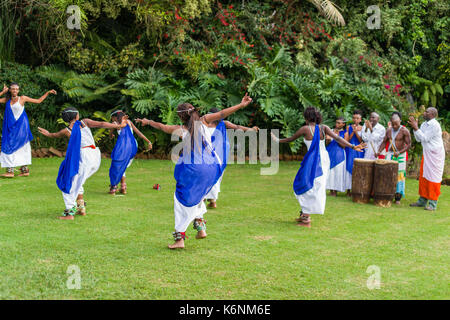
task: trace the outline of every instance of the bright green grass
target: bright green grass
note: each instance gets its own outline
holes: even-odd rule
[[[400,206],[387,209],[353,203],[344,195],[327,199],[327,210],[324,216],[314,216],[311,230],[296,226],[293,219],[298,216],[299,206],[293,194],[292,184],[299,162],[282,163],[278,175],[261,176],[256,165],[230,165],[225,172],[217,209],[207,211],[208,239],[196,241],[194,230],[190,226],[185,250],[171,251],[165,246],[172,241],[173,221],[173,194],[174,190],[173,165],[170,161],[136,160],[127,172],[129,194],[125,196],[107,195],[109,160],[103,160],[101,168],[85,185],[88,215],[84,217],[77,216],[74,222],[55,219],[64,209],[62,197],[54,182],[61,159],[33,159],[30,178],[0,179],[0,298],[9,299],[272,299],[450,299],[449,282],[449,236],[450,188],[442,185],[442,195],[435,213],[409,208],[409,204],[417,199],[418,181],[408,179],[406,189],[407,195]],[[69,290],[66,286],[68,265],[77,265],[81,268],[82,290]],[[370,264],[381,268],[381,289],[369,290],[366,284]],[[159,191],[151,189],[156,182],[163,188]]]

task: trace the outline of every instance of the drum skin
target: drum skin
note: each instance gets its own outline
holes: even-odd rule
[[[390,207],[393,199],[395,195],[398,178],[398,163],[394,161],[386,160],[376,160],[374,166],[374,179],[373,188],[374,200],[374,204],[381,207]]]
[[[352,198],[353,202],[360,203],[369,203],[372,192],[373,183],[374,175],[374,168],[375,160],[361,159],[355,159],[354,161],[352,173]]]

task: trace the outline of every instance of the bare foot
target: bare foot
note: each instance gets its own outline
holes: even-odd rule
[[[66,216],[59,216],[58,219],[65,220],[74,220],[74,217],[72,215],[68,215]]]
[[[196,237],[196,239],[203,239],[207,237],[206,231],[204,230],[200,230],[202,231],[198,231]]]
[[[175,241],[173,244],[168,245],[168,248],[171,249],[176,249],[180,248],[180,249],[184,248],[184,241],[183,239]]]
[[[210,208],[216,208],[217,206],[215,201],[210,201],[209,205],[207,206]]]
[[[1,175],[2,177],[9,178],[13,178],[14,177],[14,173],[5,173]]]
[[[296,225],[298,226],[301,226],[309,228],[311,228],[311,223],[310,221],[308,222],[300,222]]]

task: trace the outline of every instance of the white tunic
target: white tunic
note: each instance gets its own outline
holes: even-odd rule
[[[93,148],[87,146],[95,146],[95,142],[91,132],[89,128],[86,126],[81,128],[81,145],[80,162],[78,174],[72,178],[72,185],[70,193],[62,193],[66,208],[66,209],[70,209],[76,205],[76,200],[78,195],[84,193],[84,189],[83,186],[87,179],[97,172],[100,166],[101,162],[101,153],[98,147]]]
[[[442,130],[440,125],[436,118],[423,123],[418,130],[414,131],[414,135],[417,141],[421,142],[423,149],[423,158],[424,162],[423,167],[423,177],[429,181],[437,183],[441,183],[445,162],[445,150],[442,137]]]
[[[365,149],[365,153],[364,158],[372,160],[376,159],[375,154],[378,150],[379,147],[383,141],[385,135],[386,129],[380,124],[378,123],[373,127],[372,132],[368,129],[366,130],[366,125],[363,126],[361,133],[362,140],[367,144],[367,148]]]
[[[320,151],[321,165],[323,173],[320,177],[318,177],[314,180],[314,184],[312,188],[306,192],[300,195],[294,194],[299,202],[303,213],[308,214],[323,214],[325,210],[326,200],[326,188],[328,177],[330,165],[330,161],[328,153],[325,146],[325,140],[320,140]],[[304,141],[309,151],[312,141],[304,139]]]
[[[2,168],[10,168],[14,167],[30,165],[32,163],[31,156],[31,147],[30,142],[28,142],[12,154],[8,154],[0,153],[0,160]],[[15,104],[11,105],[12,111],[16,121],[21,116],[24,111],[24,107],[20,103],[20,98]]]

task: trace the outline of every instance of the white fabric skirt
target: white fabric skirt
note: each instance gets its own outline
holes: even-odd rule
[[[340,163],[330,170],[328,178],[327,185],[326,189],[331,190],[335,190],[341,192],[345,192],[347,189],[345,180],[346,166],[346,162],[344,159],[344,161]]]
[[[84,193],[84,189],[83,186],[87,179],[97,172],[100,166],[101,162],[101,153],[98,147],[94,149],[90,148],[83,148],[81,149],[79,170],[77,175],[72,178],[72,185],[70,193],[62,193],[66,208],[66,209],[70,209],[76,205],[76,200],[78,195]]]
[[[26,144],[15,152],[11,154],[7,154],[3,153],[0,154],[1,167],[4,168],[17,167],[21,166],[30,165],[32,162],[31,151],[31,147],[30,142],[27,142]]]
[[[177,199],[174,192],[174,205],[175,227],[175,232],[185,232],[192,221],[197,218],[202,218],[207,211],[204,201],[202,201],[196,205],[191,207],[187,207],[180,203]]]
[[[326,202],[326,189],[329,172],[330,164],[328,153],[325,148],[321,146],[320,151],[321,163],[323,174],[315,179],[313,187],[308,191],[300,195],[294,194],[299,202],[303,213],[308,214],[324,214]]]

